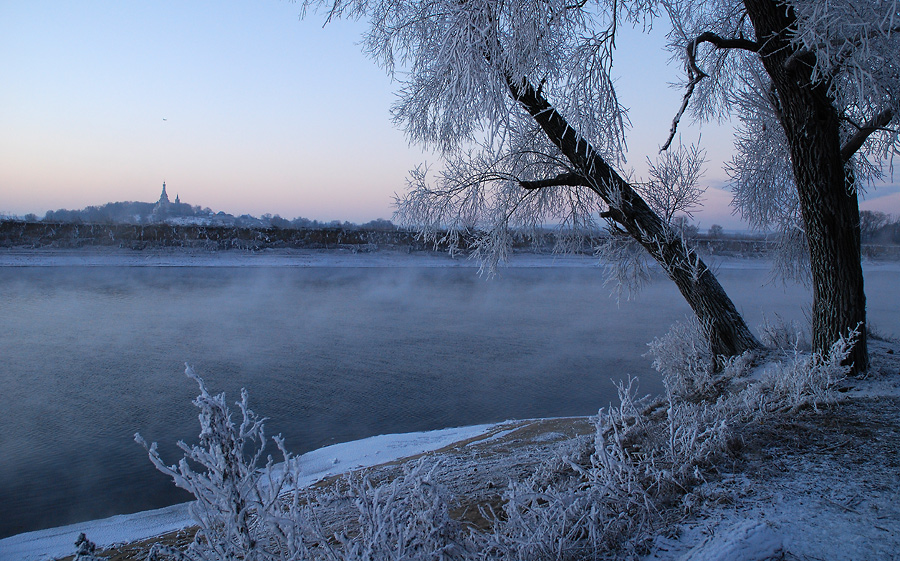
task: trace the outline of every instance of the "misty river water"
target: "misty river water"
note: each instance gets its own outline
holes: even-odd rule
[[[20,267],[0,269],[0,506],[0,537],[95,518],[164,506],[190,498],[154,469],[132,435],[138,430],[149,441],[158,441],[165,461],[177,462],[175,441],[196,441],[197,414],[190,402],[198,390],[183,374],[185,361],[195,367],[213,393],[226,392],[230,404],[238,399],[241,386],[249,390],[251,407],[268,420],[267,435],[282,433],[290,450],[300,453],[329,444],[385,433],[417,431],[521,418],[594,414],[615,399],[613,380],[639,375],[642,393],[659,393],[661,384],[645,353],[647,343],[690,312],[670,281],[652,281],[633,301],[615,302],[596,267],[509,268],[494,280],[481,279],[472,268],[420,268]],[[803,321],[810,299],[808,289],[795,285],[767,284],[769,270],[758,264],[720,270],[720,280],[752,326],[766,314]],[[885,332],[900,334],[897,288],[900,274],[897,269],[866,271],[871,321]]]

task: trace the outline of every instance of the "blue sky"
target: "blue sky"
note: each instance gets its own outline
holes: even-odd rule
[[[298,4],[279,0],[179,1],[30,0],[0,4],[0,212],[21,214],[125,200],[155,201],[165,179],[171,197],[178,193],[183,201],[233,213],[271,214],[362,222],[392,215],[392,194],[404,191],[407,171],[422,161],[438,159],[411,146],[391,122],[389,111],[396,86],[356,45],[363,26],[352,22],[335,22],[322,29],[322,18],[314,14],[301,22]],[[679,68],[669,65],[661,30],[648,35],[629,31],[620,38],[618,63],[620,100],[631,109],[633,128],[628,138],[630,163],[641,173],[646,155],[654,155],[680,102],[681,92],[666,86],[678,77]],[[726,179],[720,164],[730,156],[731,130],[726,126],[703,126],[702,139],[710,160],[705,178],[709,186],[706,209],[695,216],[702,228],[718,222],[728,228],[742,227],[727,206],[731,196],[720,188]],[[894,203],[883,210],[900,214],[900,199],[894,188],[876,192],[893,196]],[[684,141],[696,140],[698,129],[684,127]]]

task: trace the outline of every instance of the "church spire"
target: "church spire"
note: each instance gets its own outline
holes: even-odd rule
[[[167,204],[170,202],[167,195],[166,190],[166,184],[164,180],[162,187],[162,192],[159,201],[160,204]]]

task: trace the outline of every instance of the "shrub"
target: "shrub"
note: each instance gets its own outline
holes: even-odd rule
[[[284,462],[276,467],[272,457],[268,455],[264,470],[259,466],[265,449],[264,421],[248,407],[248,393],[242,390],[239,406],[242,416],[240,425],[236,426],[223,394],[213,396],[209,394],[202,379],[188,365],[184,373],[197,382],[201,394],[192,402],[200,411],[199,417],[201,428],[198,445],[177,444],[186,454],[177,465],[167,466],[158,455],[156,442],[149,446],[138,433],[134,439],[147,449],[150,460],[159,471],[171,477],[176,485],[190,492],[197,499],[191,506],[191,513],[199,528],[196,538],[185,553],[166,546],[156,545],[151,552],[151,558],[171,557],[176,559],[207,560],[243,559],[248,560],[293,559],[307,551],[307,535],[310,530],[296,484],[299,474],[297,463],[286,450],[280,437],[273,438]]]
[[[678,398],[701,398],[710,394],[715,389],[714,360],[696,318],[692,317],[682,322],[676,322],[666,335],[655,339],[648,344],[649,350],[647,354],[653,358],[653,367],[663,375],[663,379],[667,392]]]
[[[391,560],[438,559],[443,560],[464,559],[471,549],[471,543],[460,524],[449,518],[446,491],[430,478],[435,468],[424,460],[405,468],[403,476],[385,485],[375,485],[367,478],[348,475],[344,485],[330,492],[301,489],[299,463],[287,451],[280,436],[273,438],[283,461],[277,465],[269,455],[264,467],[259,466],[265,448],[264,421],[249,408],[247,392],[242,390],[241,401],[237,402],[243,419],[237,427],[223,395],[210,396],[201,378],[188,366],[185,374],[198,383],[200,394],[193,402],[198,408],[201,430],[198,445],[177,444],[186,453],[178,465],[167,466],[158,455],[156,443],[148,446],[138,433],[134,438],[147,449],[151,461],[158,470],[173,478],[176,485],[192,493],[197,501],[191,505],[191,513],[199,528],[196,538],[184,552],[158,543],[151,550],[150,558],[189,561],[225,560],[264,561],[304,559]],[[338,523],[321,514],[342,509],[341,505],[350,506],[352,523]]]
[[[760,341],[767,347],[772,349],[785,350],[789,349],[800,350],[798,349],[806,350],[810,348],[807,336],[805,331],[799,322],[793,320],[786,324],[783,319],[776,314],[775,319],[771,321],[768,317],[764,317],[763,323],[759,329]]]

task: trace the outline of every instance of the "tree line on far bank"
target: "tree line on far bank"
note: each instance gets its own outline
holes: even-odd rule
[[[179,225],[222,226],[257,228],[299,229],[304,228],[319,229],[334,228],[385,231],[395,231],[398,227],[389,220],[380,218],[360,224],[341,220],[322,221],[300,217],[289,220],[277,214],[266,213],[259,217],[255,217],[248,214],[237,216],[222,212],[214,212],[210,208],[183,204],[171,204],[177,211],[161,215],[154,213],[155,203],[136,202],[128,201],[89,206],[82,209],[62,209],[47,211],[42,219],[32,212],[23,216],[0,215],[0,221],[10,221],[85,224],[117,224],[136,225],[159,224],[165,223]]]

